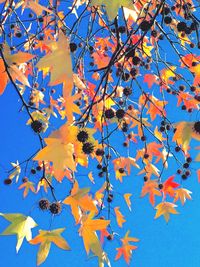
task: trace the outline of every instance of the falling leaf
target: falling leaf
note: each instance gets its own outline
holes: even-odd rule
[[[192,192],[184,188],[178,188],[180,189],[176,189],[174,198],[174,202],[178,201],[179,200],[181,201],[182,205],[184,205],[186,201],[186,199],[192,200],[190,199],[192,199],[190,195],[191,193],[192,195]]]
[[[137,246],[135,246],[129,243],[130,242],[138,242],[139,240],[139,239],[131,237],[129,237],[129,235],[130,231],[127,231],[126,235],[121,239],[122,245],[122,247],[118,248],[115,249],[118,251],[116,256],[115,259],[116,260],[117,260],[123,256],[127,264],[130,264],[130,262],[132,254],[132,250],[138,249],[137,248]]]
[[[154,218],[156,219],[161,216],[163,215],[165,219],[166,222],[168,222],[170,217],[170,213],[173,214],[178,214],[178,213],[175,208],[176,207],[178,206],[174,204],[169,202],[161,202],[163,203],[159,203],[155,208],[157,210],[156,214]]]
[[[131,204],[130,197],[133,195],[130,193],[126,193],[125,195],[124,193],[124,198],[129,209],[131,212]]]
[[[33,182],[28,181],[26,182],[21,185],[20,185],[18,189],[23,189],[24,187],[24,191],[23,193],[24,199],[28,194],[30,189],[33,193],[35,193],[35,189],[34,184]]]
[[[11,235],[16,234],[17,236],[17,240],[16,251],[18,252],[23,242],[24,238],[28,241],[32,239],[32,236],[31,229],[37,226],[36,222],[29,216],[27,216],[27,217],[22,214],[6,214],[0,213],[0,216],[2,216],[11,223],[1,235]]]
[[[82,236],[84,244],[85,249],[88,255],[90,249],[97,257],[102,258],[102,252],[103,254],[102,248],[100,242],[96,233],[97,230],[104,230],[110,223],[110,221],[101,219],[92,220],[93,216],[94,216],[93,213],[88,214],[90,215],[85,215],[82,220],[80,229],[79,230],[79,234]]]
[[[11,163],[11,164],[14,169],[9,175],[8,178],[11,179],[15,178],[16,176],[16,183],[17,183],[21,172],[21,168],[18,161],[15,163]]]
[[[66,229],[64,228],[61,228],[57,229],[49,231],[43,230],[39,230],[39,235],[38,235],[28,242],[31,244],[35,245],[40,244],[39,250],[37,254],[37,266],[41,264],[45,261],[48,256],[51,247],[51,243],[53,243],[60,248],[64,250],[70,250],[70,248],[68,244],[65,239],[61,236],[61,233]]]
[[[143,197],[147,194],[149,194],[149,200],[153,207],[155,204],[155,196],[158,195],[156,196],[160,196],[162,195],[160,191],[158,189],[158,182],[155,180],[149,180],[145,182],[143,188],[142,187],[141,197]]]
[[[115,207],[114,209],[116,217],[117,223],[119,226],[120,227],[122,227],[123,223],[127,220],[125,220],[123,215],[122,214],[119,210],[120,207]]]
[[[95,183],[94,180],[93,173],[91,171],[88,175],[89,180],[94,184]]]
[[[9,46],[6,44],[4,44],[3,49],[3,54],[5,61],[6,65],[5,67],[4,60],[0,58],[0,83],[1,81],[0,88],[0,95],[3,94],[4,91],[9,80],[9,77],[7,72],[9,72],[10,76],[12,77],[13,81],[17,80],[26,85],[30,87],[30,85],[27,78],[19,68],[20,63],[21,64],[29,61],[35,57],[35,55],[19,51],[19,52],[15,54],[12,54],[11,55]]]
[[[81,215],[81,210],[84,211],[88,211],[96,213],[98,211],[95,205],[93,200],[92,200],[91,196],[88,195],[88,193],[90,189],[88,188],[84,188],[80,189],[77,181],[76,180],[71,191],[71,195],[64,199],[63,203],[71,206],[72,213],[77,224],[79,222]]]

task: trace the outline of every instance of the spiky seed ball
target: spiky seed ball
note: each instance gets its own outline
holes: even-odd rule
[[[28,178],[27,177],[23,177],[22,182],[24,183],[28,182]]]
[[[104,150],[102,149],[97,149],[95,153],[96,153],[97,156],[103,156],[104,154]]]
[[[48,210],[50,205],[49,201],[47,200],[49,199],[41,199],[39,202],[39,208],[44,211],[44,210]]]
[[[112,119],[115,115],[115,113],[113,109],[109,109],[105,110],[105,117],[108,119]]]
[[[32,167],[31,172],[32,174],[36,174],[36,170],[33,168]]]
[[[187,26],[185,22],[179,22],[177,25],[177,29],[179,32],[184,31],[186,31],[184,30],[188,27]]]
[[[113,194],[109,194],[107,200],[110,204],[113,200]]]
[[[114,237],[113,234],[109,234],[107,237],[107,240],[111,241],[111,239],[112,241]]]
[[[116,112],[116,116],[118,119],[122,119],[124,117],[125,113],[126,112],[122,109],[118,109]]]
[[[83,130],[79,131],[79,133],[77,135],[77,139],[78,141],[83,143],[87,141],[89,136],[87,132],[88,131]]]
[[[12,182],[13,181],[9,178],[8,178],[4,180],[4,184],[6,185],[10,185]]]
[[[59,202],[54,202],[50,204],[49,209],[51,213],[55,215],[60,213],[62,208],[61,205],[61,203]]]
[[[200,121],[198,121],[194,123],[194,126],[193,126],[196,133],[200,134]]]
[[[31,123],[31,128],[32,128],[34,132],[39,133],[43,130],[43,126],[42,122],[38,121],[40,120],[36,120]]]
[[[41,171],[42,167],[38,165],[36,168],[37,171]]]
[[[165,24],[170,24],[172,22],[172,18],[170,16],[166,16],[164,19]]]
[[[132,89],[129,87],[125,87],[123,90],[123,94],[126,96],[128,96],[132,94]]]
[[[85,154],[89,154],[93,152],[94,150],[94,145],[92,144],[93,143],[87,142],[83,144],[82,149],[82,150]]]
[[[124,173],[125,172],[124,168],[119,168],[119,170],[118,170],[120,173]]]
[[[77,44],[75,43],[70,43],[69,47],[70,45],[70,50],[71,52],[75,52],[77,48]]]
[[[163,184],[160,183],[158,186],[159,189],[162,189],[163,188]]]
[[[142,23],[140,25],[140,29],[143,31],[147,31],[151,28],[151,24],[146,20],[142,21]]]
[[[122,130],[123,132],[127,132],[128,130],[128,125],[125,121],[122,126]]]
[[[118,29],[119,33],[123,33],[127,30],[126,29],[124,26],[120,26]]]
[[[189,168],[189,162],[188,164],[187,162],[183,164],[183,168],[187,168],[185,169]]]
[[[133,66],[134,65],[140,65],[138,64],[142,61],[141,60],[138,56],[134,56],[132,59]]]
[[[151,32],[151,36],[155,37],[153,38],[157,37],[158,32],[156,30],[152,30]]]

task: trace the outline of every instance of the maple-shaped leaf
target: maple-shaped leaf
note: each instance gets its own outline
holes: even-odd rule
[[[165,197],[166,197],[167,194],[171,196],[172,197],[174,197],[175,191],[174,189],[178,187],[179,186],[181,185],[173,181],[175,177],[174,175],[172,176],[171,176],[163,183],[163,187],[161,191],[163,192]]]
[[[4,44],[2,52],[3,58],[0,58],[0,95],[4,93],[7,84],[9,80],[9,77],[7,71],[8,71],[13,80],[13,81],[17,80],[23,84],[30,87],[30,85],[27,78],[24,74],[18,67],[21,64],[29,61],[35,57],[35,55],[19,51],[19,52],[15,54],[11,54],[9,46],[6,44]]]
[[[131,211],[131,204],[130,197],[133,195],[130,193],[126,193],[123,195],[127,205],[130,211]]]
[[[34,183],[30,181],[28,181],[26,182],[21,185],[20,185],[18,189],[23,189],[24,187],[24,191],[23,193],[24,199],[28,194],[30,189],[34,194],[35,192],[35,190]]]
[[[17,240],[16,251],[18,252],[23,242],[24,238],[28,241],[32,239],[32,234],[31,229],[37,226],[36,222],[29,216],[25,216],[22,214],[6,214],[0,213],[0,216],[2,216],[11,223],[1,234],[2,235],[11,235],[16,234],[17,236]]]
[[[158,189],[158,184],[156,180],[149,180],[145,182],[143,188],[142,187],[141,197],[143,197],[147,194],[149,194],[149,200],[152,206],[156,205],[155,204],[155,196],[158,195],[156,196],[160,196],[162,195],[160,191]]]
[[[50,48],[50,52],[40,59],[36,66],[39,70],[43,70],[45,73],[49,72],[51,73],[50,80],[50,85],[56,85],[63,82],[67,83],[69,87],[68,89],[70,92],[73,86],[73,76],[71,59],[68,39],[64,35],[61,31],[58,36],[58,40],[56,41],[47,42],[46,45]]]
[[[71,206],[72,213],[77,224],[79,222],[81,215],[81,210],[84,211],[88,211],[96,213],[98,211],[95,205],[93,200],[92,200],[91,196],[88,195],[88,193],[90,189],[88,188],[84,188],[80,189],[77,181],[76,180],[71,191],[71,195],[64,199],[63,203]]]
[[[177,210],[174,208],[178,206],[170,202],[161,202],[163,203],[159,203],[155,208],[157,210],[156,214],[154,218],[156,219],[161,216],[164,216],[166,222],[168,222],[170,217],[170,213],[173,214],[178,214]]]
[[[112,20],[117,16],[119,8],[122,6],[127,8],[131,9],[133,8],[133,4],[131,0],[117,0],[113,1],[101,0],[92,0],[91,3],[91,5],[98,5],[96,6],[104,5],[108,16],[110,21],[111,20]]]
[[[158,78],[159,77],[154,74],[145,74],[144,77],[144,83],[145,81],[148,85],[148,88],[150,88],[154,85],[152,84],[159,84]]]
[[[126,236],[125,234],[124,238],[120,239],[122,242],[122,247],[118,248],[115,249],[118,251],[116,256],[115,259],[116,260],[117,260],[122,256],[123,256],[127,264],[129,264],[131,259],[132,253],[133,250],[137,249],[137,246],[135,246],[129,243],[130,242],[137,242],[140,240],[138,239],[133,237],[129,237],[129,235],[130,231],[127,231]]]
[[[91,250],[98,258],[102,258],[103,252],[101,245],[101,244],[96,233],[97,230],[104,230],[110,223],[110,221],[108,220],[99,219],[93,220],[94,213],[91,213],[88,215],[83,216],[80,229],[79,230],[79,234],[82,236],[84,244],[85,249],[87,253],[87,255],[90,251]]]
[[[192,199],[190,195],[191,193],[192,195],[192,192],[184,188],[178,188],[180,189],[176,189],[174,198],[174,202],[178,201],[179,200],[181,201],[182,205],[184,205],[186,201],[186,199],[192,200],[190,199]]]
[[[123,215],[122,214],[119,210],[120,207],[115,207],[114,209],[117,222],[117,225],[118,223],[119,227],[122,227],[123,223],[127,220],[125,220]]]
[[[192,138],[193,138],[199,141],[200,139],[200,123],[199,121],[191,122],[182,121],[178,123],[175,123],[174,125],[176,129],[173,139],[173,141],[176,141],[178,145],[181,145],[184,151],[187,152],[191,139]]]
[[[16,183],[17,183],[21,172],[21,168],[18,161],[15,163],[11,163],[12,166],[14,170],[9,174],[8,178],[11,179],[12,179],[16,178]]]
[[[61,235],[65,229],[66,228],[58,228],[60,229],[56,229],[49,231],[43,230],[39,230],[39,235],[38,235],[28,242],[31,244],[35,245],[40,244],[39,250],[37,254],[37,265],[39,265],[43,263],[46,259],[47,258],[51,247],[51,243],[53,243],[60,248],[64,250],[70,250],[70,248],[68,244],[64,238]]]
[[[45,160],[52,161],[53,163],[54,168],[58,170],[62,170],[66,167],[70,168],[73,171],[77,170],[76,169],[75,163],[73,158],[74,148],[72,144],[71,143],[65,144],[60,139],[52,138],[45,138],[45,143],[48,145],[40,151],[34,158],[34,160]]]
[[[21,6],[22,6],[22,10],[23,12],[25,8],[30,8],[37,16],[41,16],[43,12],[44,11],[49,13],[53,13],[51,12],[53,11],[37,3],[36,1],[32,0],[24,0],[20,1],[20,2],[16,4],[15,9],[20,7]]]

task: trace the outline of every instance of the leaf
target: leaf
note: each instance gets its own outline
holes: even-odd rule
[[[51,73],[49,86],[50,85],[56,85],[63,82],[67,83],[68,87],[68,91],[72,92],[71,91],[73,86],[73,79],[72,66],[69,47],[69,43],[68,40],[60,30],[60,32],[58,37],[58,41],[52,41],[46,44],[50,49],[51,52],[50,52],[41,59],[39,61],[36,65],[36,67],[40,70],[47,72],[47,71]],[[63,64],[60,63],[63,62]]]
[[[155,84],[159,84],[158,79],[158,77],[156,75],[152,74],[145,74],[144,77],[144,83],[145,81],[148,85],[148,88],[151,88],[153,86],[154,82]]]
[[[11,75],[13,80],[17,80],[26,85],[30,87],[30,85],[27,78],[23,73],[18,67],[18,65],[29,61],[35,57],[35,55],[19,51],[19,52],[15,54],[12,54],[11,55],[9,46],[6,44],[4,44],[3,48],[3,52],[2,52],[7,66],[5,68],[4,60],[0,58],[0,95],[2,95],[5,90],[7,84],[9,80],[9,75],[8,77],[7,71],[9,71],[10,75]]]
[[[175,208],[176,207],[178,206],[174,204],[169,202],[163,202],[159,204],[154,208],[157,210],[156,214],[154,218],[156,219],[161,216],[164,216],[166,222],[168,222],[170,217],[170,213],[173,214],[178,214],[178,213]]]
[[[110,221],[101,219],[92,220],[93,216],[93,213],[88,214],[90,215],[85,215],[82,220],[80,229],[79,230],[79,234],[82,236],[84,244],[85,249],[88,255],[90,249],[97,257],[102,258],[102,254],[103,254],[102,248],[100,242],[96,233],[97,230],[104,230],[110,223]]]
[[[76,180],[71,191],[71,195],[64,199],[63,203],[71,206],[71,210],[73,215],[76,222],[77,223],[79,223],[80,218],[82,214],[81,211],[88,211],[92,212],[97,213],[98,211],[92,199],[88,194],[89,190],[90,190],[89,188],[85,188],[79,189],[79,186],[77,181]]]
[[[158,195],[156,196],[160,196],[162,195],[160,191],[158,189],[158,184],[156,180],[149,180],[145,182],[143,188],[142,187],[141,197],[143,197],[147,194],[149,194],[149,200],[152,206],[156,205],[155,204],[155,196]]]
[[[36,222],[29,216],[27,216],[27,217],[22,214],[6,214],[0,213],[0,216],[2,216],[11,223],[1,235],[11,235],[16,234],[17,236],[17,240],[16,251],[18,252],[23,242],[23,241],[25,237],[27,241],[31,240],[32,236],[31,229],[37,226]]]
[[[123,215],[122,214],[119,210],[120,207],[115,207],[114,209],[116,217],[117,223],[119,226],[120,227],[122,227],[123,223],[127,220],[125,220]]]
[[[24,194],[23,192],[24,199],[28,194],[30,189],[34,194],[35,192],[34,183],[29,181],[28,181],[26,182],[21,185],[20,185],[18,189],[20,189],[24,188]]]
[[[130,197],[133,195],[130,193],[126,193],[125,195],[124,193],[124,198],[129,209],[131,212],[131,204]]]
[[[186,199],[192,200],[190,199],[192,199],[190,195],[191,193],[192,195],[192,192],[184,188],[180,188],[175,191],[174,202],[178,201],[179,200],[181,201],[182,205],[184,205],[186,201]]]
[[[21,172],[21,168],[18,161],[15,163],[11,163],[12,167],[14,168],[13,172],[10,173],[8,177],[10,179],[12,179],[16,177],[16,184],[18,182],[19,176]]]
[[[118,13],[118,9],[122,6],[131,9],[133,9],[133,4],[131,0],[117,0],[113,1],[99,0],[92,0],[91,3],[91,5],[95,5],[99,6],[100,5],[104,5],[108,16],[109,20],[113,20],[117,15]]]
[[[40,151],[34,158],[34,160],[47,160],[53,162],[53,164],[54,168],[58,170],[62,170],[66,167],[72,169],[70,170],[75,171],[76,169],[75,163],[73,158],[74,148],[72,144],[71,143],[65,144],[60,139],[52,138],[45,138],[45,143],[48,145]]]
[[[132,254],[132,250],[138,249],[137,248],[137,246],[134,246],[128,242],[138,242],[139,240],[139,239],[131,237],[129,237],[129,235],[130,231],[127,231],[126,236],[125,234],[124,238],[120,239],[122,243],[122,247],[118,248],[115,249],[118,251],[117,254],[115,258],[115,260],[117,260],[123,255],[124,258],[127,264],[129,264],[131,259]]]
[[[176,141],[179,146],[180,144],[185,152],[189,149],[188,148],[191,138],[192,130],[191,125],[192,124],[184,121],[183,121],[176,124],[175,123],[176,130],[173,139],[173,141]]]
[[[171,176],[163,183],[163,187],[161,191],[163,192],[165,197],[166,197],[167,194],[171,196],[172,197],[174,197],[175,193],[175,190],[173,190],[179,186],[181,185],[173,181],[175,176],[174,174],[173,176]]]
[[[64,228],[58,228],[60,229],[50,230],[52,231],[39,230],[39,235],[38,235],[28,242],[31,244],[35,245],[40,244],[40,245],[37,256],[37,265],[39,265],[43,263],[46,259],[47,258],[51,247],[51,243],[53,243],[60,248],[64,250],[70,250],[70,248],[68,244],[65,239],[61,236],[61,233],[66,229]]]

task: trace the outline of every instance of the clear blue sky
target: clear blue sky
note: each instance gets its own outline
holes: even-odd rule
[[[123,228],[131,230],[131,235],[140,238],[138,248],[133,254],[133,259],[130,266],[155,267],[166,267],[167,265],[175,267],[198,267],[200,262],[200,230],[199,226],[200,216],[200,186],[194,173],[185,183],[186,187],[193,192],[193,200],[187,202],[183,209],[179,204],[180,215],[172,215],[167,225],[162,217],[157,220],[153,219],[155,212],[148,202],[147,198],[138,198],[142,183],[139,176],[127,178],[127,190],[133,187],[132,213],[128,212],[125,206],[121,205],[126,211],[126,222]],[[25,124],[27,118],[25,113],[19,113],[20,104],[17,101],[17,97],[12,87],[8,87],[4,95],[0,97],[1,120],[0,145],[1,143],[0,161],[1,165],[0,172],[1,181],[0,188],[0,211],[4,213],[14,213],[19,212],[27,215],[30,213],[42,229],[48,229],[51,218],[50,214],[40,212],[37,207],[37,202],[41,196],[31,194],[23,201],[22,191],[15,189],[20,185],[5,186],[2,181],[7,177],[3,169],[4,168],[8,169],[10,161],[22,160],[30,155],[38,145],[37,138]],[[66,231],[64,235],[73,250],[69,252],[63,251],[52,245],[50,254],[43,266],[45,267],[62,266],[68,266],[72,265],[76,267],[81,266],[97,266],[97,262],[93,260],[88,261],[83,246],[82,240],[78,237],[77,230],[74,228],[69,209],[65,209],[62,214],[53,221],[53,227],[64,227],[66,224]],[[36,255],[38,247],[29,245],[27,242],[24,242],[17,256],[15,250],[16,236],[0,237],[0,251],[1,265],[13,267],[17,265],[22,266],[31,267],[36,266]],[[120,243],[116,240],[105,242],[105,249],[111,253],[110,258],[114,266],[126,266],[124,261],[113,262],[115,255],[115,249]],[[6,220],[0,217],[0,231],[2,232],[8,224]],[[38,228],[33,229],[33,235],[36,235]]]
[[[122,230],[119,229],[120,237],[124,235],[129,228],[131,232],[130,236],[139,238],[138,249],[134,251],[130,266],[139,267],[199,267],[200,263],[200,229],[199,225],[200,217],[200,184],[198,183],[195,171],[199,168],[199,163],[192,163],[192,174],[184,183],[185,187],[192,192],[193,201],[187,201],[183,208],[179,202],[178,210],[180,215],[172,215],[168,225],[162,217],[154,221],[155,212],[154,208],[150,205],[147,198],[139,198],[143,182],[142,176],[136,176],[134,171],[130,177],[124,177],[123,191],[119,182],[115,182],[114,193],[115,197],[111,207],[119,205],[127,220]],[[26,199],[23,199],[22,190],[17,190],[20,184],[13,183],[11,186],[5,186],[3,182],[7,176],[6,172],[10,167],[9,163],[18,161],[20,162],[27,158],[40,147],[37,136],[26,124],[28,118],[25,112],[19,113],[21,106],[16,93],[12,86],[8,86],[5,92],[0,98],[1,125],[0,138],[0,212],[5,213],[22,213],[33,217],[39,226],[33,230],[33,236],[37,235],[39,229],[48,229],[51,223],[51,229],[67,227],[63,235],[66,239],[71,247],[71,251],[64,251],[52,245],[50,253],[47,259],[42,266],[47,267],[62,266],[87,267],[97,267],[97,259],[88,259],[84,249],[82,240],[78,235],[78,227],[74,226],[74,221],[71,215],[69,207],[65,207],[62,213],[52,220],[51,214],[47,212],[43,213],[38,208],[38,201],[45,195],[41,193],[35,195],[30,193]],[[5,266],[14,267],[18,266],[35,267],[38,246],[29,245],[25,240],[17,256],[15,251],[16,241],[16,236],[0,236],[0,265]],[[169,106],[169,117],[172,122],[176,122],[185,119],[189,121],[199,120],[198,112],[190,115],[177,109],[174,97],[168,97],[171,102]],[[123,258],[115,263],[116,247],[120,246],[119,238],[116,234],[113,241],[105,240],[104,247],[109,256],[112,266],[122,267],[127,266]],[[64,180],[64,184],[55,184],[60,200],[63,200],[69,192],[70,187],[68,182]],[[121,193],[129,192],[133,193],[132,200],[132,213],[130,213],[122,200]],[[78,177],[81,185],[85,184],[90,185],[86,175],[90,170],[81,172],[83,176]],[[176,172],[177,166],[172,165],[166,173],[164,179]],[[0,233],[8,226],[8,222],[0,217]],[[40,179],[41,174],[38,173],[32,178],[35,183]],[[29,164],[27,176],[29,177],[30,173],[31,164]],[[167,61],[175,60],[169,56]],[[97,181],[97,186],[101,185],[101,181]],[[192,145],[199,145],[196,141]],[[195,152],[190,155],[194,158]],[[118,146],[117,139],[114,143]],[[175,180],[180,183],[180,178]],[[96,163],[91,166],[95,168]],[[98,172],[94,170],[95,176]],[[199,53],[199,49],[194,51]]]

